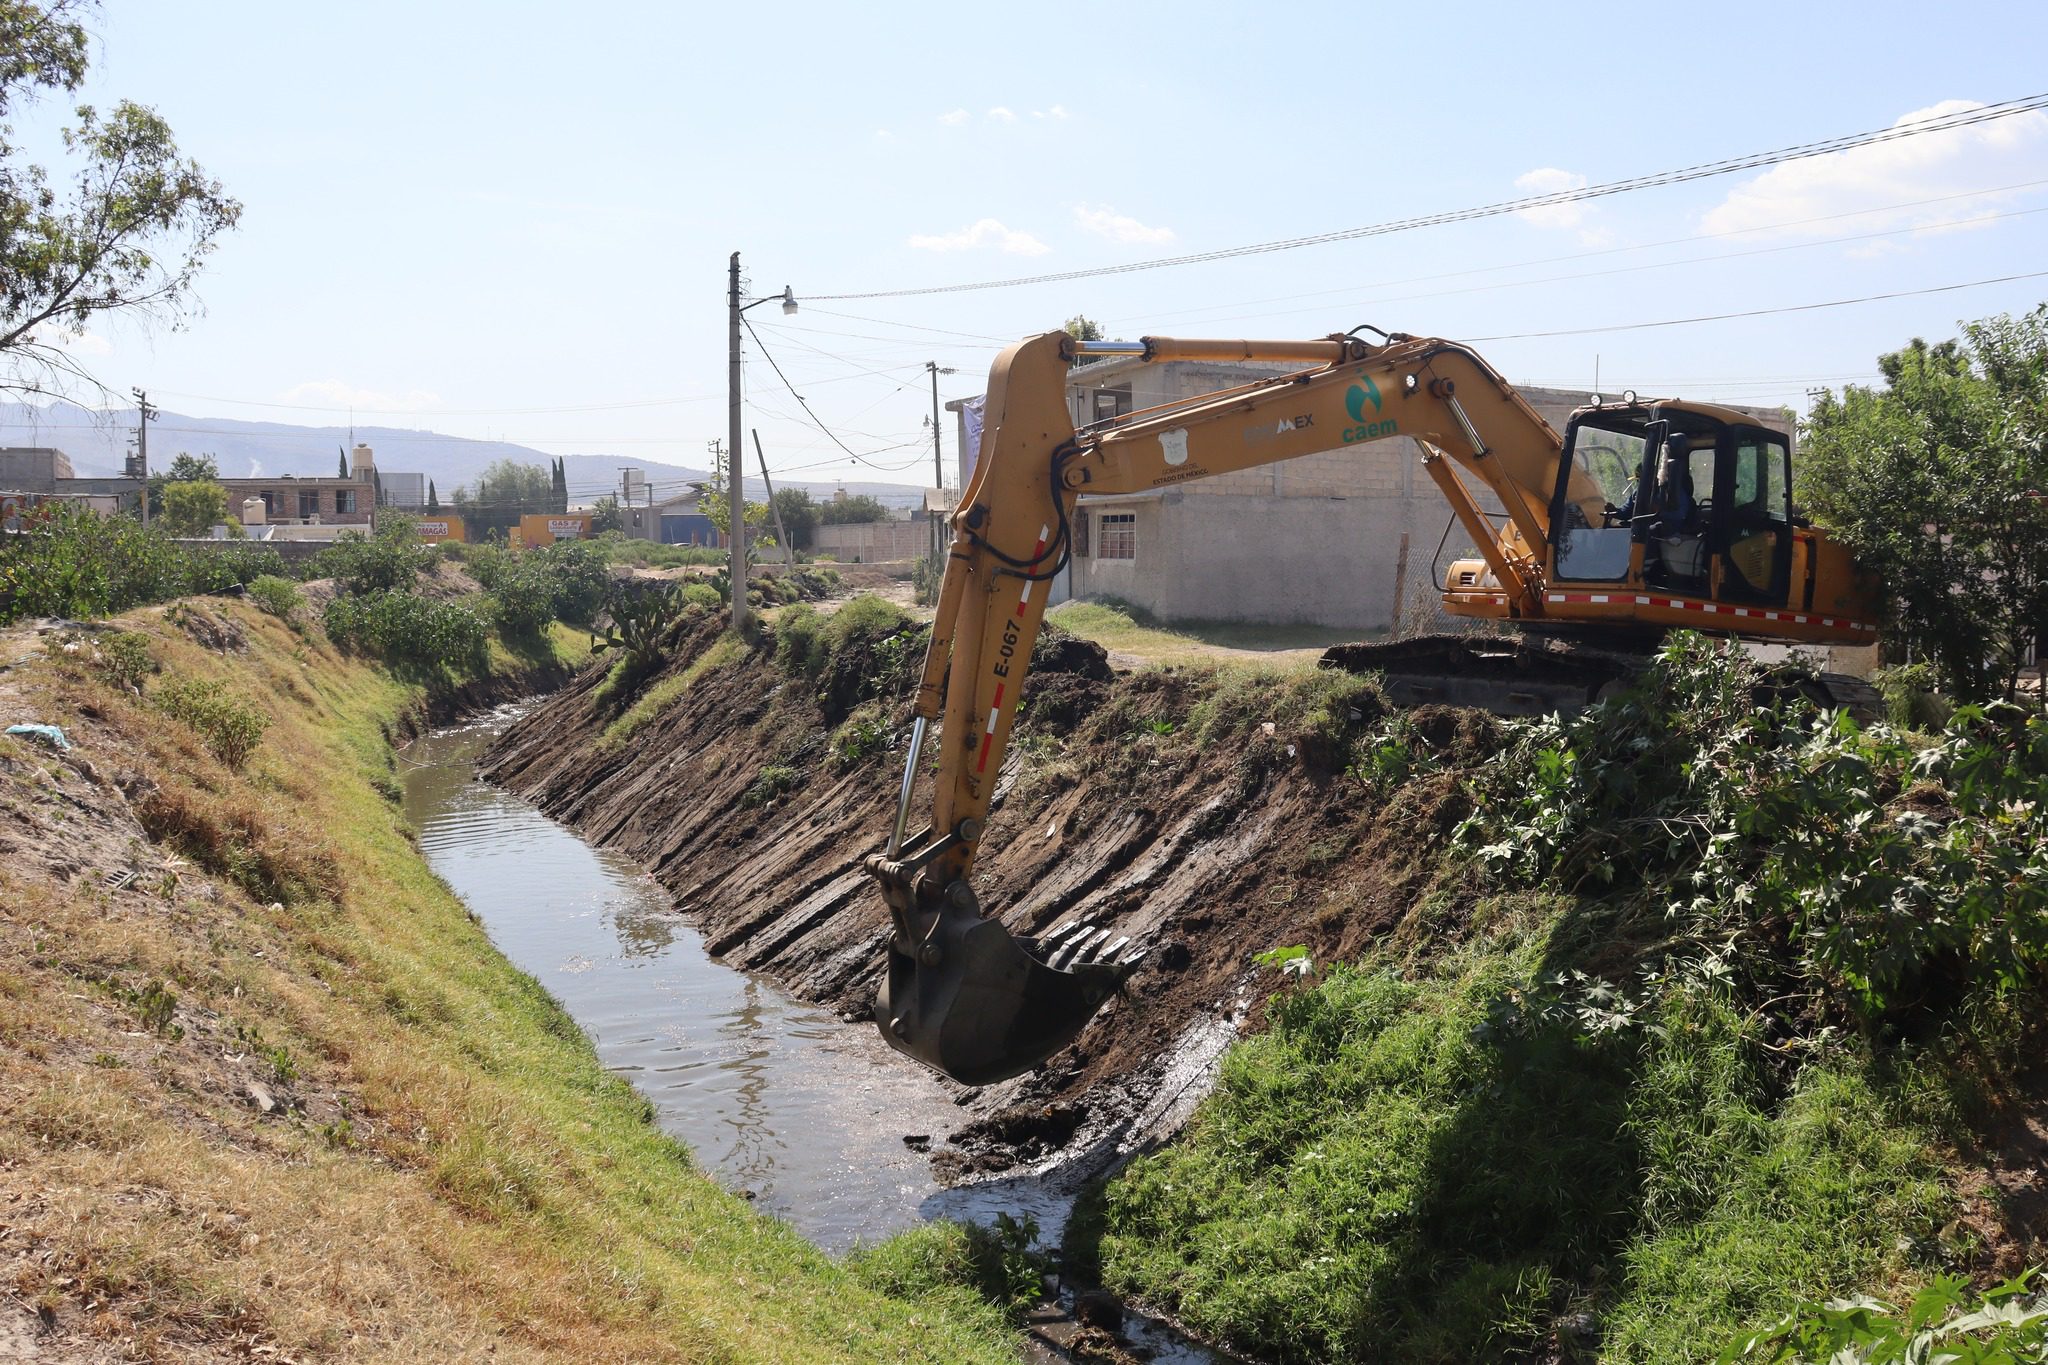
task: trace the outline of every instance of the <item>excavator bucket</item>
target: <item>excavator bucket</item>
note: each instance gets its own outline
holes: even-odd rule
[[[995,920],[982,918],[966,896],[967,906],[946,897],[912,954],[892,940],[887,976],[876,1001],[876,1019],[885,1039],[898,1050],[966,1085],[983,1085],[1010,1078],[1033,1068],[1073,1040],[1134,967],[1136,955],[1124,956],[1129,940],[1112,940],[1108,930],[1070,923],[1030,948]]]

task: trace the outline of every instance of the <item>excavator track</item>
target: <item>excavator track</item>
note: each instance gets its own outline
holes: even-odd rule
[[[1507,716],[1530,716],[1581,710],[1615,691],[1647,665],[1657,644],[1655,636],[1642,637],[1639,649],[1623,649],[1562,635],[1506,634],[1437,634],[1392,641],[1347,643],[1327,649],[1320,662],[1325,667],[1382,675],[1389,700],[1405,708],[1434,704],[1469,707]],[[1818,705],[1848,709],[1861,723],[1883,718],[1886,710],[1882,697],[1868,682],[1840,673],[1820,673],[1799,689]]]

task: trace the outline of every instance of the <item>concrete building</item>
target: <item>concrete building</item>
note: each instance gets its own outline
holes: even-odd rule
[[[1437,488],[1420,466],[1420,449],[1411,438],[1397,437],[1188,482],[1179,487],[1129,495],[1084,497],[1077,508],[1072,555],[1061,585],[1072,597],[1114,596],[1168,620],[1234,620],[1307,624],[1364,631],[1388,629],[1419,611],[1433,611],[1434,587],[1447,563],[1475,553]],[[1260,364],[1114,360],[1078,367],[1069,375],[1069,412],[1078,426],[1299,368]],[[1586,393],[1529,387],[1518,391],[1560,433],[1571,410],[1589,401]],[[975,400],[955,401],[963,452],[979,430]],[[1789,433],[1791,425],[1779,409],[1741,409],[1763,425]],[[1500,506],[1477,481],[1469,481],[1487,512],[1499,516]],[[963,460],[963,484],[972,462]]]
[[[46,493],[54,492],[54,481],[74,478],[73,466],[67,455],[59,449],[42,447],[0,447],[0,487],[23,492]]]
[[[239,508],[252,499],[261,502],[268,525],[312,524],[367,527],[372,523],[376,491],[370,479],[351,479],[282,476],[247,479],[219,479],[227,494],[230,508]]]
[[[376,481],[381,492],[382,505],[401,511],[416,512],[425,510],[427,477],[421,472],[379,470]]]

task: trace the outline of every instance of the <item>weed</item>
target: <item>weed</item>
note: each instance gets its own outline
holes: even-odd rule
[[[878,705],[868,704],[857,709],[833,734],[830,745],[836,765],[842,771],[849,770],[887,747],[889,732],[885,717]]]
[[[278,619],[290,621],[303,603],[303,596],[295,584],[284,578],[272,575],[260,575],[248,584],[248,595],[261,610]]]
[[[256,749],[270,724],[268,716],[233,694],[219,681],[180,679],[159,689],[155,698],[156,705],[169,716],[193,729],[222,762],[238,770]]]
[[[1939,1275],[1920,1291],[1903,1311],[1868,1295],[1824,1302],[1805,1300],[1775,1325],[1732,1342],[1719,1358],[1720,1364],[1795,1365],[1823,1361],[1845,1365],[1903,1365],[1907,1362],[1968,1360],[1975,1365],[2031,1365],[2048,1355],[2048,1294],[2031,1291],[2038,1272],[2030,1270],[1985,1290],[1973,1305],[1966,1278]]]
[[[742,808],[757,808],[773,802],[794,788],[800,779],[800,774],[794,769],[786,766],[773,765],[762,768],[740,799]]]
[[[182,1038],[184,1031],[174,1020],[178,997],[161,981],[152,980],[140,987],[132,987],[111,981],[107,983],[107,988],[113,996],[131,1009],[142,1027],[162,1038],[173,1040]]]

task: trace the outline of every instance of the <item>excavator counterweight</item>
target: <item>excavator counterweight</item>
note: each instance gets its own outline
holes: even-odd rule
[[[1142,951],[1109,926],[1067,922],[1038,940],[984,914],[969,881],[1054,577],[1066,564],[1083,495],[1144,493],[1287,459],[1409,436],[1477,555],[1452,564],[1441,590],[1446,613],[1576,636],[1578,652],[1521,641],[1452,639],[1332,649],[1327,664],[1402,674],[1393,694],[1532,714],[1586,703],[1629,670],[1624,656],[1676,625],[1726,631],[1783,643],[1872,643],[1875,595],[1841,548],[1795,513],[1788,440],[1736,410],[1671,399],[1594,404],[1576,411],[1561,438],[1493,368],[1458,342],[1388,333],[1379,345],[1347,333],[1317,340],[1080,342],[1053,332],[1009,346],[992,367],[974,473],[960,500],[914,710],[916,719],[887,848],[865,864],[880,883],[892,920],[887,976],[876,998],[876,1022],[890,1045],[963,1083],[984,1084],[1022,1073],[1071,1042],[1135,967]],[[1076,428],[1065,394],[1069,367],[1094,354],[1135,358],[1268,361],[1301,368]],[[930,825],[906,838],[929,723],[939,726]]]

